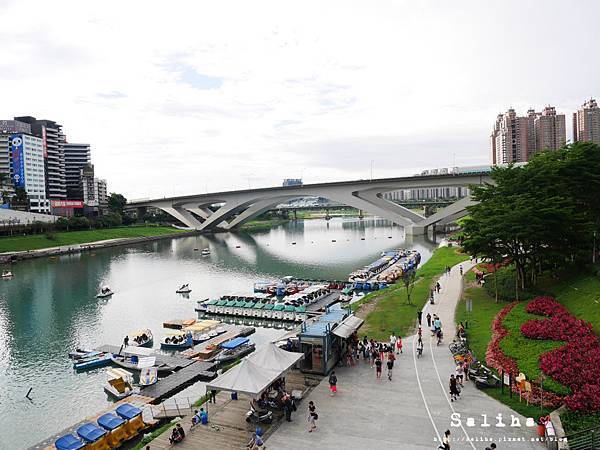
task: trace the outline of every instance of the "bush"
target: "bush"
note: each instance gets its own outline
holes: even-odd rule
[[[47,231],[45,235],[46,239],[51,240],[56,240],[56,234],[54,232],[50,231]]]
[[[67,230],[69,225],[69,222],[66,218],[62,217],[61,217],[56,220],[55,225],[56,229],[61,230]]]
[[[68,227],[71,229],[76,230],[89,229],[90,225],[90,221],[86,217],[74,216],[68,220]]]
[[[98,222],[104,227],[108,228],[120,226],[122,223],[122,218],[120,214],[119,213],[111,212],[101,217]]]
[[[501,267],[497,269],[496,276],[492,273],[486,276],[484,287],[486,291],[491,297],[495,298],[495,285],[496,279],[498,284],[498,297],[500,300],[511,301],[515,300],[516,271],[513,265],[509,266]],[[545,294],[538,289],[532,288],[527,288],[525,291],[519,290],[519,300],[531,300],[540,295]]]

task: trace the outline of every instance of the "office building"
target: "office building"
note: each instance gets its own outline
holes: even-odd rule
[[[573,142],[584,141],[592,142],[600,145],[600,110],[595,99],[591,98],[590,100],[586,101],[578,111],[573,114]]]
[[[506,113],[497,116],[491,136],[491,158],[493,164],[505,164],[529,161],[536,153],[546,150],[555,150],[563,146],[566,141],[565,116],[561,114],[557,114],[555,108],[547,105],[541,113],[532,109],[528,110],[526,116],[518,116],[514,109],[510,108]]]
[[[11,134],[9,142],[11,157],[11,170],[14,189],[21,188],[25,189],[29,201],[28,210],[32,212],[41,213],[50,213],[50,206],[46,194],[44,154],[43,142],[41,138],[35,136],[24,134]]]
[[[89,144],[71,143],[64,143],[65,175],[67,199],[72,200],[83,200],[82,170],[91,164],[91,153]]]

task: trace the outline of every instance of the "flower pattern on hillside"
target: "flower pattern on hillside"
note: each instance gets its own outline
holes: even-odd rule
[[[572,393],[565,397],[565,404],[572,411],[600,411],[600,378],[596,369],[600,366],[600,340],[593,331],[591,324],[579,319],[572,315],[559,303],[551,297],[537,297],[527,305],[526,312],[547,317],[542,320],[530,320],[521,326],[521,332],[530,339],[538,339],[564,341],[565,345],[542,355],[539,362],[541,370],[546,374],[571,389]]]

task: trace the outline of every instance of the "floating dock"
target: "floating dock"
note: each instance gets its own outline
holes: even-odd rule
[[[156,357],[156,365],[166,365],[171,367],[176,371],[184,368],[193,363],[193,362],[186,358],[174,355],[167,355],[163,353],[150,352],[146,355],[144,352],[144,356]],[[122,347],[108,344],[104,344],[95,349],[96,351],[107,352],[115,354],[119,354],[119,350],[122,355],[139,355],[141,354],[136,352],[139,351],[139,347]]]
[[[210,380],[216,377],[216,372],[210,370],[216,367],[216,363],[201,361],[191,361],[190,359],[191,364],[184,368],[166,377],[159,380],[153,385],[146,387],[141,390],[141,394],[152,399],[149,403],[155,405],[172,396],[200,380]]]
[[[187,358],[197,358],[204,359],[211,352],[206,348],[210,345],[214,345],[217,346],[222,343],[240,336],[243,337],[247,336],[255,332],[255,327],[245,327],[230,325],[228,330],[224,333],[207,341],[198,344],[191,348],[180,353],[183,356]]]
[[[307,314],[312,316],[324,312],[326,308],[338,302],[341,295],[341,291],[335,290],[324,296],[320,298],[315,302],[307,305],[306,310]]]

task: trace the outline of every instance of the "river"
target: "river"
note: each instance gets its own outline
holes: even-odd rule
[[[0,280],[0,420],[0,448],[13,449],[26,448],[108,406],[109,401],[102,388],[105,377],[104,368],[80,374],[73,370],[66,353],[75,348],[89,348],[106,343],[119,344],[128,332],[145,326],[153,330],[157,348],[163,334],[162,323],[168,319],[196,317],[194,310],[197,300],[232,292],[251,292],[254,281],[261,279],[275,279],[287,275],[323,279],[346,279],[350,272],[375,260],[383,250],[403,247],[418,249],[426,262],[435,245],[420,237],[405,243],[403,229],[377,218],[335,218],[329,221],[311,220],[290,222],[267,230],[186,237],[157,241],[151,243],[98,250],[94,252],[19,262],[12,267],[15,277],[11,280]],[[252,339],[258,344],[277,337],[281,330],[259,329]],[[109,285],[115,294],[108,300],[94,298],[102,285]],[[188,282],[193,291],[187,299],[175,293],[176,287]],[[211,248],[211,256],[203,256],[196,249]],[[29,401],[24,395],[33,387]]]

